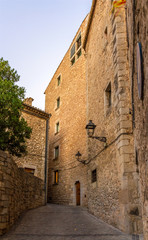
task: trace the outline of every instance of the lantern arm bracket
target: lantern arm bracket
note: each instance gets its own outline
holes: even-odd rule
[[[102,142],[106,143],[107,141],[106,137],[102,137],[94,136],[89,136],[89,138],[97,139],[98,140]]]
[[[81,155],[82,156],[80,152],[78,151],[76,155],[75,156],[78,162],[79,162],[85,165],[89,164],[90,160],[85,160],[81,159]]]
[[[77,159],[77,161],[85,165],[89,164],[90,160],[83,160]]]
[[[83,160],[77,159],[77,161],[85,165],[88,165],[89,164],[91,160]]]

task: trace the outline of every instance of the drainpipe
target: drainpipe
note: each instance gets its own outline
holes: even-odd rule
[[[46,122],[46,136],[45,151],[45,163],[44,174],[45,172],[44,177],[44,185],[45,195],[45,199],[44,200],[46,206],[47,200],[47,178],[48,174],[47,173],[48,169],[47,171],[48,163],[47,165],[48,157],[48,133],[49,123],[49,119],[47,119]]]
[[[135,29],[135,0],[133,0],[133,7],[132,5],[133,11],[133,56],[132,63],[133,61],[132,68],[132,81],[131,85],[132,89],[132,116],[133,128],[135,128],[135,113],[134,98],[134,72],[135,68],[134,70],[135,64],[135,51],[134,53],[135,47],[134,49],[135,43],[135,31],[134,33]]]

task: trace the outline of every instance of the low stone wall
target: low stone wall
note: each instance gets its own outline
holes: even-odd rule
[[[25,172],[24,169],[18,167],[10,155],[4,152],[0,151],[0,235],[4,234],[14,223],[20,215],[20,214],[26,210],[38,207],[42,205],[44,205],[44,188],[43,181],[40,179],[30,174]]]

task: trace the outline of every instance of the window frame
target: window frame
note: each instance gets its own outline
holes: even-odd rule
[[[71,60],[71,66],[73,66],[75,62],[75,56],[73,56],[73,58]]]
[[[81,48],[80,48],[77,53],[77,59],[82,55],[82,51]]]
[[[71,48],[70,53],[70,58],[72,59],[74,56],[76,51],[75,42]]]
[[[59,170],[55,170],[54,173],[54,180],[53,178],[54,185],[58,185],[59,183]]]
[[[57,78],[57,86],[60,86],[61,82],[61,73]]]
[[[81,33],[80,31],[76,40],[77,48],[78,51],[82,45]]]
[[[109,114],[112,107],[112,91],[111,80],[107,85],[107,86],[104,92],[104,102],[105,114],[108,115]]]
[[[58,159],[59,157],[59,145],[57,145],[54,149],[54,160]]]
[[[56,109],[59,109],[60,107],[60,97],[58,97],[57,100],[56,105]]]
[[[93,183],[97,182],[97,169],[95,169],[91,171],[91,183]]]
[[[78,34],[76,39],[75,40],[75,41],[72,46],[70,50],[70,61],[72,67],[82,54],[82,43],[81,30]]]
[[[56,122],[55,129],[55,134],[58,134],[59,132],[59,127],[60,129],[59,122],[60,121]]]

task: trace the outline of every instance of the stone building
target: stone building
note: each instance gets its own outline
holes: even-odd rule
[[[140,193],[142,209],[142,213],[144,234],[144,240],[148,239],[148,0],[142,0],[140,1],[136,0],[127,0],[127,30],[128,50],[128,54],[130,70],[130,78],[132,89],[132,104],[134,140],[134,145],[136,153],[136,160],[137,168],[139,172],[140,180]],[[139,48],[141,52],[139,55]]]
[[[107,222],[126,232],[131,233],[141,232],[141,208],[139,200],[138,185],[139,176],[137,171],[137,167],[134,155],[135,151],[133,141],[131,107],[131,92],[129,76],[129,69],[127,57],[127,49],[126,26],[125,10],[124,6],[116,15],[116,11],[111,14],[111,1],[103,1],[94,0],[92,4],[91,15],[90,13],[84,44],[87,58],[86,62],[87,82],[87,101],[87,121],[91,119],[97,125],[95,134],[98,136],[103,136],[107,138],[107,147],[104,147],[102,142],[90,138],[88,142],[88,157],[91,161],[88,167],[88,200],[88,207],[90,211]],[[96,176],[94,181],[92,177],[95,170]]]
[[[23,104],[24,108],[22,111],[22,114],[23,118],[27,121],[28,125],[32,128],[32,131],[31,138],[27,140],[27,151],[28,151],[27,155],[20,158],[16,157],[14,157],[15,162],[17,163],[18,167],[24,168],[26,172],[28,172],[39,178],[43,180],[46,185],[47,171],[47,160],[48,136],[49,120],[51,115],[39,109],[32,106],[32,103],[33,99],[31,98],[26,98]]]
[[[132,48],[129,48],[130,35],[128,31],[127,16],[126,6],[124,4],[121,8],[112,10],[112,1],[97,0],[93,0],[90,13],[83,22],[78,31],[61,63],[55,73],[45,92],[46,96],[46,110],[52,114],[49,138],[49,171],[48,200],[52,202],[57,203],[87,206],[90,212],[123,231],[129,233],[142,233],[142,213],[146,215],[146,200],[144,209],[142,206],[139,193],[142,188],[140,184],[140,177],[145,182],[145,176],[139,175],[138,159],[140,159],[140,152],[136,146],[136,141],[138,147],[140,140],[137,133],[143,127],[139,124],[134,132],[133,101],[134,92],[131,86],[131,74],[130,70],[132,62],[131,55]],[[92,136],[87,135],[86,128],[86,124],[91,120],[91,126],[96,125],[95,132]],[[143,112],[145,119],[145,131],[140,134],[146,134],[146,121],[147,117],[146,112],[146,97]],[[79,151],[78,160],[81,162],[76,161],[75,154]],[[143,196],[146,194],[145,188],[146,182],[143,189]],[[143,149],[146,149],[146,138],[144,138],[145,144]],[[141,168],[141,172],[144,170],[144,163]],[[140,111],[138,117],[143,119],[140,115]],[[137,140],[134,142],[135,135]]]
[[[75,156],[79,148],[86,156],[87,149],[86,146],[87,138],[85,129],[86,121],[86,91],[85,68],[85,60],[84,51],[82,48],[82,44],[88,19],[88,15],[82,23],[75,36],[70,46],[63,59],[58,67],[45,92],[45,107],[46,111],[51,113],[52,116],[50,121],[49,140],[49,166],[48,201],[55,203],[75,205],[81,205],[83,206],[87,204],[87,191],[86,168],[80,163],[76,161]]]
[[[86,70],[87,74],[88,104],[88,113],[87,120],[92,119],[97,126],[96,131],[96,136],[105,136],[107,139],[107,147],[105,148],[98,142],[94,139],[90,139],[88,143],[88,157],[92,160],[89,165],[88,175],[90,175],[90,179],[88,182],[88,193],[90,194],[88,204],[89,209],[96,215],[102,218],[106,221],[116,226],[122,230],[131,233],[142,232],[141,213],[141,207],[139,197],[139,177],[135,155],[136,153],[133,142],[132,120],[131,109],[131,88],[129,76],[129,68],[127,56],[127,40],[125,8],[121,8],[120,11],[110,14],[112,8],[111,3],[103,1],[93,1],[92,7],[84,43],[84,47],[86,51],[87,61],[87,65]],[[96,171],[96,177],[95,182],[91,179],[91,175]]]

